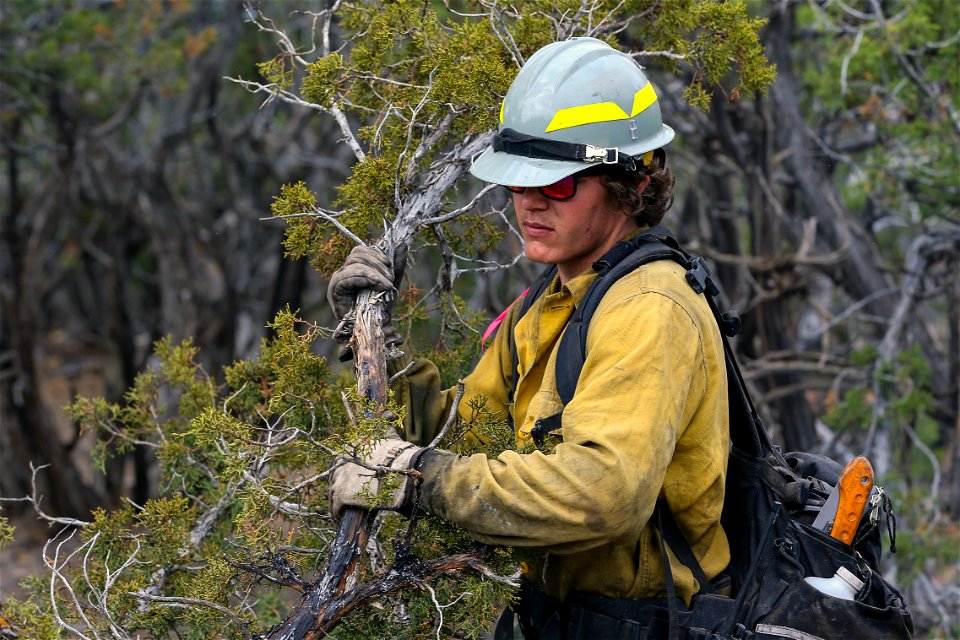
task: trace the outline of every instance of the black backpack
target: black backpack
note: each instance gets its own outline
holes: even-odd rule
[[[730,542],[731,560],[725,574],[729,577],[731,597],[716,593],[664,502],[658,502],[652,521],[659,531],[667,573],[668,603],[644,627],[621,637],[654,638],[661,637],[712,640],[794,639],[802,640],[910,638],[913,632],[912,619],[901,594],[880,575],[881,521],[886,523],[892,548],[895,553],[895,523],[890,502],[881,489],[874,489],[869,517],[864,517],[850,546],[810,526],[842,473],[842,466],[828,457],[801,452],[783,454],[770,440],[755,409],[727,338],[737,334],[741,324],[735,313],[720,313],[716,301],[719,292],[703,259],[684,252],[666,227],[654,227],[615,246],[592,266],[599,273],[572,317],[558,347],[556,371],[558,393],[565,405],[571,400],[586,356],[587,334],[590,320],[604,294],[620,278],[639,267],[656,260],[672,259],[684,268],[689,286],[705,296],[722,332],[728,381],[731,443],[722,524]],[[831,577],[841,566],[858,575],[865,583],[853,601],[825,595],[803,581],[804,576]],[[689,610],[677,602],[665,544],[702,585]],[[556,268],[546,270],[527,291],[520,312],[521,317],[552,281]],[[538,442],[562,423],[562,412],[536,421],[532,434]],[[517,356],[514,347],[514,384],[516,388]]]

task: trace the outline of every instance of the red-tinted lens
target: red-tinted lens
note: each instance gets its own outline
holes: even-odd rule
[[[549,185],[537,187],[542,195],[548,199],[557,200],[566,200],[572,198],[576,192],[576,175],[571,175]],[[523,194],[527,187],[504,185],[502,186],[512,193]]]
[[[574,175],[569,175],[552,184],[539,187],[540,192],[547,198],[555,200],[565,200],[574,196],[576,189],[576,179]]]

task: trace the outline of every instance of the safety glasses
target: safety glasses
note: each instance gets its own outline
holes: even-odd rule
[[[576,174],[567,176],[552,184],[536,187],[543,197],[551,200],[562,201],[572,198],[576,193]],[[504,188],[512,193],[523,194],[527,187],[504,185]]]
[[[594,167],[565,177],[551,184],[536,187],[542,196],[548,199],[558,201],[564,201],[573,198],[576,194],[577,182],[577,178],[593,175],[599,175],[605,172],[604,167]],[[505,189],[512,193],[521,194],[525,191],[527,187],[503,185]]]

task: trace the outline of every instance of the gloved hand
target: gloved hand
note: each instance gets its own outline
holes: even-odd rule
[[[360,290],[369,289],[376,291],[391,291],[394,287],[394,274],[390,260],[380,249],[374,246],[357,246],[350,253],[342,266],[331,276],[327,292],[328,302],[338,319],[342,319],[354,306],[357,294]]]
[[[357,294],[364,289],[370,289],[374,291],[396,291],[399,286],[406,260],[406,245],[400,245],[395,252],[392,262],[377,246],[358,246],[353,249],[342,266],[331,276],[327,292],[328,303],[340,321],[354,308]],[[392,314],[395,303],[395,297],[391,297],[385,308],[383,327],[385,343],[388,349],[402,344],[404,340],[396,331],[392,324]],[[340,345],[338,356],[341,361],[352,359],[352,352],[347,344],[349,337],[349,331],[335,331],[334,337]]]
[[[348,461],[332,471],[328,496],[331,514],[338,519],[342,516],[343,510],[348,507],[372,508],[401,511],[409,504],[413,496],[415,479],[411,474],[395,473],[385,470],[376,471]],[[399,472],[412,470],[426,448],[420,447],[401,439],[394,434],[390,434],[387,438],[378,442],[371,453],[363,462],[368,467],[385,467]],[[380,490],[381,477],[393,477],[398,484],[396,489],[382,501],[373,506],[370,501]]]

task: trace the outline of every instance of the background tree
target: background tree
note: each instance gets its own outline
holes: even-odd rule
[[[340,181],[349,167],[335,154],[319,154],[315,149],[330,129],[321,121],[305,127],[309,113],[277,104],[257,110],[221,78],[228,73],[252,72],[273,45],[243,24],[243,7],[237,3],[129,3],[4,2],[2,79],[4,143],[3,296],[3,448],[15,460],[57,464],[57,472],[39,477],[49,507],[59,513],[81,515],[117,496],[126,470],[138,473],[134,495],[141,503],[150,493],[149,463],[135,449],[136,465],[117,458],[102,478],[84,472],[90,446],[57,422],[65,398],[94,378],[98,394],[118,401],[148,360],[151,342],[167,334],[179,340],[194,335],[204,346],[203,361],[213,369],[255,350],[264,325],[285,302],[298,306],[307,292],[306,263],[281,260],[278,228],[257,221],[281,183],[310,176],[319,187]],[[29,489],[30,473],[20,464],[0,469],[5,493],[16,494]]]
[[[855,9],[838,3],[792,2],[752,5],[768,22],[748,22],[738,3],[627,3],[615,15],[602,3],[522,3],[522,15],[511,6],[394,4],[317,7],[276,27],[257,9],[175,5],[153,15],[152,5],[50,5],[35,19],[32,5],[5,4],[3,78],[7,175],[11,206],[4,219],[4,264],[21,288],[4,290],[4,353],[15,353],[3,378],[6,407],[36,411],[44,352],[66,326],[74,348],[113,345],[107,327],[138,345],[129,374],[102,400],[80,400],[71,407],[76,422],[101,435],[103,456],[127,449],[156,452],[158,483],[144,478],[132,505],[94,513],[76,507],[81,545],[71,561],[52,560],[59,619],[39,615],[52,603],[15,601],[11,610],[34,624],[122,636],[138,628],[159,635],[179,626],[195,634],[249,634],[270,628],[291,608],[278,585],[306,589],[330,536],[322,480],[332,455],[355,452],[383,427],[361,417],[351,424],[339,393],[350,386],[319,356],[321,327],[283,311],[264,333],[258,329],[286,301],[326,325],[330,318],[314,307],[323,289],[314,273],[300,270],[300,283],[281,274],[277,226],[256,222],[281,182],[288,184],[274,203],[274,214],[291,216],[284,244],[287,255],[329,273],[351,246],[337,225],[374,238],[406,212],[422,216],[397,318],[419,352],[431,352],[452,385],[478,353],[477,331],[524,287],[532,275],[502,195],[462,178],[469,152],[495,124],[499,101],[520,61],[545,42],[570,35],[615,34],[656,79],[666,119],[680,131],[669,157],[681,181],[670,223],[692,250],[708,255],[746,326],[736,346],[761,409],[787,448],[818,448],[842,460],[866,450],[901,509],[899,579],[925,627],[955,634],[946,612],[956,609],[955,569],[958,300],[956,57],[960,18],[939,2],[886,2]],[[338,628],[338,635],[479,633],[503,596],[515,559],[498,550],[475,550],[462,533],[421,518],[411,539],[402,535],[403,523],[386,518],[375,542],[399,534],[399,545],[374,546],[367,577],[393,566],[426,591],[384,596],[390,581],[367,582],[386,609],[364,608]],[[427,581],[408,560],[468,552],[476,570],[451,581]],[[42,87],[64,104],[104,106],[103,96],[129,96],[128,108],[76,118],[32,87]],[[254,78],[253,61],[269,59],[250,88],[262,96],[259,110],[219,77]],[[38,422],[23,412],[9,418],[21,431],[4,429],[4,459]],[[19,484],[4,483],[4,495],[33,495],[26,467],[4,464]],[[758,31],[779,76],[766,98],[751,95],[772,78],[752,39]],[[58,464],[37,479],[78,485]],[[141,374],[151,340],[165,334],[152,368]],[[133,278],[112,277],[104,265],[136,265]],[[76,86],[71,64],[90,71],[96,79]],[[129,310],[110,325],[102,314],[113,305]],[[97,248],[127,247],[106,264]],[[47,460],[19,444],[17,459]],[[44,291],[14,316],[26,291]],[[71,150],[83,160],[60,162],[54,151]],[[476,427],[495,429],[478,405]],[[227,243],[198,241],[217,228]],[[211,282],[233,293],[210,300]],[[87,44],[119,32],[102,50]],[[105,486],[90,504],[122,490]],[[170,78],[172,87],[150,91],[159,78]],[[83,290],[102,296],[82,307]],[[65,19],[78,35],[58,33]]]

